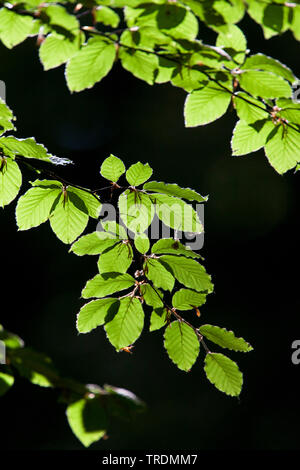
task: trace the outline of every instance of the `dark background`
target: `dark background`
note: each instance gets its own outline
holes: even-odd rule
[[[199,449],[297,449],[299,445],[299,385],[300,367],[291,363],[292,341],[300,339],[298,258],[299,174],[279,176],[269,165],[262,150],[250,156],[231,157],[230,140],[236,114],[231,112],[213,124],[192,129],[185,129],[183,118],[184,91],[169,85],[148,86],[116,65],[110,75],[91,90],[71,95],[65,84],[63,67],[43,73],[34,40],[29,40],[10,51],[0,46],[1,78],[7,85],[7,102],[17,117],[18,138],[34,136],[56,156],[71,158],[77,165],[71,168],[58,168],[57,173],[75,183],[93,188],[99,187],[99,168],[103,159],[112,153],[123,159],[127,166],[137,161],[148,162],[154,169],[154,179],[179,184],[210,195],[205,210],[205,242],[202,251],[208,272],[212,274],[216,290],[202,310],[202,321],[231,329],[248,340],[255,350],[248,354],[228,352],[228,356],[237,361],[244,374],[244,385],[240,400],[231,398],[217,391],[206,379],[202,365],[203,353],[189,374],[177,370],[164,351],[161,332],[147,333],[147,327],[135,346],[134,354],[116,353],[100,327],[91,334],[78,336],[75,327],[75,316],[82,304],[80,293],[86,281],[96,274],[96,257],[75,257],[54,235],[47,224],[27,232],[17,232],[14,214],[15,202],[1,212],[1,321],[6,328],[19,334],[29,345],[50,355],[62,373],[87,383],[107,383],[130,389],[147,403],[149,411],[135,421],[111,429],[108,440],[93,444],[92,449]],[[19,378],[16,385],[0,402],[1,422],[1,448],[13,450],[83,449],[67,425],[63,404],[57,404],[55,391],[34,386]],[[261,51],[279,59],[299,73],[299,46],[290,33],[265,41],[260,28],[248,18],[241,25],[248,37],[248,45],[252,53]],[[212,44],[214,34],[203,29],[202,38]],[[32,173],[25,173],[23,191],[28,187],[26,180],[36,178]],[[96,226],[93,220],[89,225],[90,231]]]

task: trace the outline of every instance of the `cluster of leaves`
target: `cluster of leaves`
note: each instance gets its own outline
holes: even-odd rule
[[[121,388],[106,385],[102,388],[97,385],[91,384],[86,385],[69,378],[62,377],[58,372],[51,359],[44,354],[24,346],[23,340],[16,335],[6,330],[0,324],[0,341],[5,345],[6,353],[6,364],[0,366],[0,396],[4,395],[15,383],[15,377],[20,376],[41,387],[52,387],[59,391],[59,401],[67,405],[66,414],[70,427],[76,436],[86,447],[104,437],[116,417],[120,419],[127,419],[137,412],[143,411],[145,405],[133,393]],[[5,360],[0,356],[0,365]]]
[[[102,176],[110,181],[113,187],[122,191],[117,200],[122,225],[109,220],[102,222],[102,229],[80,237],[71,247],[70,251],[78,255],[100,255],[97,263],[99,273],[87,283],[82,292],[83,299],[93,299],[82,307],[77,317],[77,328],[80,333],[86,333],[103,324],[108,340],[118,350],[130,351],[134,342],[139,338],[144,327],[144,304],[151,309],[150,324],[150,331],[164,329],[164,346],[170,358],[181,370],[189,371],[196,361],[202,343],[205,354],[205,371],[208,378],[218,389],[232,396],[239,395],[242,387],[242,375],[235,362],[222,354],[211,352],[204,341],[204,337],[222,347],[238,351],[249,351],[253,348],[241,338],[236,338],[232,332],[217,326],[209,325],[194,326],[182,316],[181,312],[192,312],[200,316],[199,307],[205,303],[207,295],[213,291],[213,285],[210,276],[199,262],[201,256],[175,238],[162,238],[152,244],[145,233],[149,227],[155,215],[167,226],[174,230],[202,233],[203,228],[196,211],[184,200],[202,202],[207,199],[189,188],[181,188],[176,184],[166,184],[162,182],[148,181],[152,174],[152,170],[148,164],[136,163],[127,170],[120,159],[112,155],[102,162],[100,171]],[[119,186],[119,179],[124,173],[129,186]]]
[[[72,1],[47,4],[36,0],[22,0],[7,4],[0,10],[0,39],[8,47],[13,47],[30,36],[38,36],[39,56],[45,70],[66,64],[65,73],[67,84],[71,92],[77,92],[92,87],[109,73],[117,59],[124,68],[138,78],[150,84],[170,83],[188,92],[184,108],[185,126],[191,127],[204,125],[214,121],[224,115],[231,105],[235,109],[238,119],[231,142],[233,155],[245,155],[263,148],[270,163],[279,174],[296,167],[300,159],[300,105],[293,95],[293,87],[297,82],[297,78],[290,69],[278,61],[263,54],[249,55],[246,38],[236,23],[241,21],[246,12],[262,26],[266,39],[290,29],[296,38],[300,40],[300,2],[289,3],[282,0],[216,0],[202,1],[180,0],[87,0],[79,3]],[[199,37],[202,23],[216,31],[216,41],[214,45],[204,44]]]
[[[112,155],[103,161],[100,170],[101,175],[110,182],[109,190],[117,195],[118,221],[101,219],[96,231],[79,237],[86,227],[89,216],[98,219],[102,205],[96,191],[76,186],[59,179],[39,179],[31,183],[32,187],[17,201],[16,219],[19,230],[27,230],[49,220],[52,229],[59,239],[67,244],[73,243],[69,250],[77,255],[100,255],[97,264],[98,275],[88,281],[82,292],[83,299],[93,299],[82,307],[77,317],[77,328],[80,333],[86,333],[103,324],[108,339],[117,351],[124,350],[130,352],[133,344],[139,338],[144,326],[144,305],[151,308],[150,331],[164,329],[164,346],[171,360],[182,370],[189,371],[198,357],[201,343],[205,354],[205,371],[208,378],[218,389],[232,396],[240,395],[242,385],[242,375],[235,362],[222,354],[211,352],[205,342],[205,338],[224,348],[246,352],[253,348],[241,338],[236,338],[233,332],[211,325],[194,326],[178,312],[193,311],[200,317],[199,307],[205,303],[207,295],[213,291],[211,277],[200,262],[201,256],[180,242],[178,238],[161,238],[152,245],[146,233],[155,219],[174,231],[175,235],[181,232],[199,234],[204,230],[196,210],[192,207],[191,202],[204,203],[208,198],[190,189],[155,181],[148,181],[152,174],[152,168],[147,164],[135,163],[126,170],[123,161]],[[0,200],[3,207],[17,196],[21,182],[21,174],[16,158],[22,162],[28,158],[46,158],[47,154],[44,148],[30,139],[18,140],[13,137],[0,137],[2,149],[0,180]],[[10,112],[2,102],[3,114]],[[120,186],[120,177],[127,181],[125,185]],[[34,148],[35,153],[31,155],[28,149]],[[49,163],[54,159],[47,156]],[[55,157],[54,162],[61,161]]]

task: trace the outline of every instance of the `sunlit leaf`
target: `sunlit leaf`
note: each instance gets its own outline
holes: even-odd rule
[[[126,347],[134,343],[140,335],[144,324],[144,315],[141,303],[138,299],[131,297],[126,297],[120,300],[120,306],[118,312],[110,317],[113,317],[110,319],[106,320],[105,329],[108,338],[112,345],[118,350],[124,347]]]
[[[224,355],[219,353],[208,353],[206,356],[204,369],[209,380],[218,389],[228,395],[235,396],[239,396],[241,391],[243,382],[243,378],[242,374],[238,368],[237,364],[230,359]]]
[[[196,334],[193,329],[184,322],[174,321],[168,326],[166,328],[164,336],[164,345],[171,360],[181,369],[185,371],[189,371],[197,359],[199,352],[199,341]]]

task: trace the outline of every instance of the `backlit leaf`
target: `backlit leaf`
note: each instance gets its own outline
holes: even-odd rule
[[[81,309],[77,316],[77,329],[79,333],[87,333],[99,326],[104,324],[109,314],[113,314],[117,312],[119,305],[119,300],[115,298],[103,298],[105,299],[94,300],[84,305]]]
[[[85,298],[97,297],[100,298],[114,293],[122,290],[127,289],[135,284],[135,279],[127,273],[122,274],[115,272],[109,272],[111,273],[98,274],[92,279],[88,281],[85,287],[82,292],[82,297]]]
[[[171,360],[177,365],[180,370],[189,371],[197,359],[199,352],[199,341],[196,334],[193,329],[184,322],[175,321],[166,327],[164,337],[164,345]]]
[[[27,191],[24,195],[19,198],[16,210],[16,219],[19,230],[26,230],[38,226],[43,223],[49,218],[51,210],[55,200],[60,196],[62,187],[61,183],[55,183],[49,180],[49,188],[45,185],[38,186],[37,184],[32,188]]]
[[[269,134],[265,148],[265,153],[270,163],[277,172],[281,174],[295,167],[300,160],[300,132],[288,126],[279,125]]]
[[[112,247],[107,249],[100,255],[98,263],[99,272],[102,274],[104,273],[113,272],[125,273],[128,269],[132,262],[133,256],[132,248],[130,243],[125,243],[122,241]]]
[[[83,398],[68,405],[66,413],[69,424],[72,430],[75,435],[86,448],[100,439],[105,435],[107,426],[107,420],[105,411],[98,397],[93,398]]]
[[[167,310],[164,308],[157,308],[152,311],[152,313],[150,319],[150,325],[149,332],[156,331],[166,325],[167,321]]]
[[[126,173],[126,178],[128,182],[131,186],[138,186],[148,180],[151,176],[153,172],[152,168],[150,167],[148,163],[144,164],[140,163],[142,162],[138,162],[130,166]]]
[[[258,150],[264,146],[267,140],[268,136],[274,129],[274,124],[269,120],[261,120],[254,123],[248,124],[244,121],[240,120],[237,123],[233,131],[233,136],[231,142],[231,144],[233,155],[244,155]]]
[[[169,184],[162,182],[151,181],[144,184],[143,187],[144,190],[156,193],[166,194],[172,196],[176,196],[180,198],[186,199],[190,201],[204,202],[207,201],[208,197],[204,197],[195,191],[189,188],[182,188],[175,184]]]
[[[113,318],[106,320],[105,329],[108,338],[112,345],[118,350],[134,343],[141,334],[144,324],[144,313],[140,302],[137,298],[127,297],[120,300],[120,306],[118,312],[110,317]]]
[[[184,113],[186,127],[193,127],[210,123],[221,117],[226,111],[230,103],[231,97],[230,92],[227,92],[214,83],[209,83],[204,87],[189,94],[185,102]]]
[[[70,244],[83,232],[87,225],[89,217],[86,212],[86,208],[80,199],[76,195],[71,192],[67,192],[67,197],[65,198],[63,192],[61,195],[54,210],[53,211],[50,216],[50,224],[53,231],[56,235],[63,243]]]
[[[144,269],[146,277],[153,282],[154,286],[158,288],[163,288],[161,289],[172,291],[174,286],[175,280],[173,275],[160,263],[158,259],[148,258],[144,265]]]
[[[206,356],[204,369],[208,379],[216,388],[230,396],[239,396],[241,391],[243,382],[243,378],[242,374],[238,368],[237,364],[230,359],[224,355],[219,353],[208,353]]]
[[[206,273],[205,268],[196,261],[192,259],[188,258],[169,255],[162,255],[159,259],[163,266],[165,266],[173,275],[176,279],[187,287],[194,289],[199,292],[203,291],[212,292],[213,288],[213,284],[211,282],[211,276]]]
[[[10,158],[0,157],[0,207],[3,207],[11,202],[18,195],[22,182],[22,176],[21,172],[17,163]]]
[[[236,351],[247,352],[253,349],[250,344],[246,342],[243,338],[236,337],[234,333],[225,329],[220,327],[206,324],[208,325],[202,325],[199,329],[202,335],[206,337],[208,340],[212,341],[222,347],[230,349]]]
[[[68,86],[71,92],[74,91],[78,92],[84,89],[93,87],[94,84],[98,82],[108,74],[112,67],[115,59],[116,51],[115,47],[113,43],[104,39],[97,37],[93,37],[79,50],[77,54],[70,59],[66,68],[66,78]]]
[[[6,47],[11,49],[18,44],[24,41],[30,34],[32,27],[33,23],[33,19],[32,17],[19,14],[6,8],[2,8],[0,11],[0,39]]]
[[[119,238],[118,238],[111,234],[106,232],[95,231],[95,232],[90,233],[81,237],[74,243],[69,250],[80,256],[85,255],[96,255],[100,254],[108,248],[110,248],[120,242]]]
[[[270,98],[283,97],[290,98],[292,91],[290,86],[286,80],[279,76],[267,71],[244,70],[239,79],[240,86],[246,91],[254,96],[259,96],[265,98]]]
[[[4,395],[13,385],[14,383],[14,377],[11,372],[10,372],[7,370],[1,370],[0,373],[0,396]]]
[[[206,301],[206,295],[189,289],[180,289],[173,295],[172,302],[173,307],[179,310],[191,310],[196,307],[203,305]]]
[[[201,258],[201,256],[194,252],[187,246],[183,245],[180,241],[169,238],[164,239],[160,239],[151,247],[151,252],[157,254],[167,254],[182,255],[186,257],[197,258]]]
[[[101,166],[100,172],[102,176],[110,181],[115,182],[117,182],[122,174],[125,173],[125,168],[124,164],[121,159],[113,155],[110,155],[109,157],[104,160]]]

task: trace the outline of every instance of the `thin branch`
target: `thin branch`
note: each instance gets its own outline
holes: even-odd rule
[[[87,16],[88,14],[92,14],[92,10],[86,10],[86,11],[79,13],[75,15],[77,19],[82,18],[80,17]]]
[[[81,190],[86,192],[90,194],[99,202],[101,202],[99,197],[94,193],[97,192],[90,189],[81,186],[70,182],[59,176],[53,172],[54,171],[44,169],[36,168],[32,163],[28,164],[28,163],[18,156],[14,157],[21,163],[38,172],[43,173],[48,176],[59,181],[64,185],[62,186],[70,186]]]

